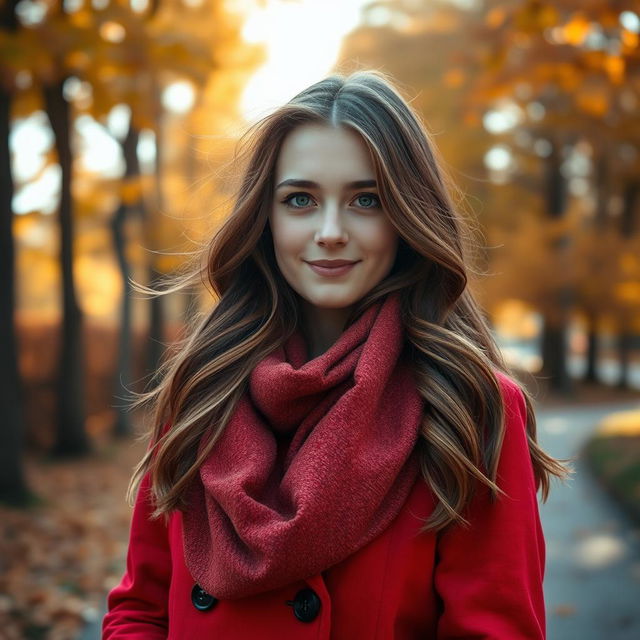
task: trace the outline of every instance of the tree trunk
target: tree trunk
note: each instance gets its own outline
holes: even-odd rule
[[[118,349],[114,385],[114,408],[116,412],[116,420],[114,426],[114,434],[119,437],[125,437],[131,434],[132,430],[126,404],[132,379],[132,362],[131,351],[132,347],[131,328],[131,286],[129,281],[130,270],[126,255],[126,243],[124,228],[128,207],[121,202],[113,217],[111,226],[114,248],[123,283],[123,292],[120,309],[120,321],[118,337]]]
[[[548,383],[551,390],[566,394],[572,393],[573,387],[568,369],[567,356],[568,320],[573,297],[573,293],[569,285],[563,285],[556,293],[556,308],[546,314],[544,322],[542,345],[543,359],[543,371],[548,377]],[[560,144],[554,140],[551,153],[546,160],[545,171],[546,204],[547,214],[553,219],[560,218],[565,211],[567,199],[567,188],[566,181],[560,169],[562,161]],[[550,248],[559,265],[567,266],[570,262],[570,252],[571,240],[569,236],[564,234],[554,240]]]
[[[114,394],[116,414],[116,421],[114,427],[114,432],[117,437],[128,437],[132,432],[131,422],[126,407],[126,403],[133,378],[132,369],[132,352],[131,285],[129,280],[131,271],[126,255],[126,239],[124,231],[124,225],[127,218],[133,210],[131,203],[121,202],[112,221],[112,231],[115,251],[123,283],[123,293],[120,312],[120,325]],[[140,173],[137,155],[137,148],[139,133],[135,128],[131,117],[127,134],[122,144],[125,166],[125,180],[139,177]]]
[[[149,384],[154,385],[158,382],[158,375],[159,367],[164,351],[164,328],[165,324],[163,296],[153,296],[150,301],[149,332],[148,336],[146,365]],[[162,163],[163,147],[163,127],[161,109],[160,88],[157,84],[157,79],[153,78],[153,91],[156,98],[156,130],[155,183],[155,215],[159,216],[163,209],[164,200],[162,191],[163,169]],[[158,269],[156,257],[152,254],[148,269],[148,278],[152,288],[157,288],[162,274]],[[147,232],[147,237],[151,242],[152,251],[157,251],[159,242],[156,234],[150,224],[157,224],[159,221],[151,221],[147,218],[146,222]]]
[[[567,349],[567,327],[565,324],[559,325],[555,325],[545,322],[543,329],[542,343],[543,367],[543,375],[548,378],[549,389],[560,393],[567,394],[573,390],[573,386],[568,372],[566,355]]]
[[[566,181],[560,169],[562,162],[561,154],[558,142],[553,140],[551,154],[547,157],[545,165],[546,195],[546,203],[547,213],[553,218],[560,218],[563,214],[566,207],[567,193],[567,186]]]
[[[604,149],[598,155],[595,162],[596,202],[596,209],[594,223],[597,228],[604,229],[608,218],[609,186],[610,185],[608,159],[606,149]]]
[[[636,222],[638,202],[638,197],[640,193],[640,183],[635,179],[631,179],[625,185],[623,191],[623,208],[621,218],[621,225],[620,230],[621,234],[624,238],[628,238],[632,236],[636,229]]]
[[[623,329],[619,334],[617,340],[618,358],[620,366],[617,387],[621,389],[629,389],[629,369],[632,340],[632,335],[629,330]]]
[[[586,359],[586,369],[584,377],[584,381],[594,383],[598,382],[597,370],[598,356],[598,342],[597,321],[594,315],[588,318],[587,340]]]
[[[160,365],[164,351],[164,327],[165,323],[164,312],[161,296],[153,296],[150,301],[149,332],[148,336],[146,365],[149,378],[149,383],[153,385],[158,382],[158,374]],[[162,274],[156,270],[153,258],[152,263],[149,265],[148,274],[149,279],[153,288],[157,287]]]
[[[196,285],[191,285],[185,292],[185,298],[183,318],[185,324],[189,323],[194,317],[198,315],[200,306],[200,293]],[[197,166],[195,148],[193,144],[186,145],[185,175],[189,187],[195,184],[197,176]],[[190,139],[193,132],[187,131]]]
[[[0,433],[0,501],[16,505],[23,505],[28,502],[30,494],[26,484],[22,462],[24,442],[24,423],[22,387],[19,373],[16,330],[14,320],[15,296],[15,252],[12,229],[12,202],[14,189],[10,163],[9,137],[11,94],[0,87],[0,283],[0,378],[0,404],[3,408],[3,418]],[[0,8],[0,26],[8,31],[15,31],[17,25],[15,17],[16,0],[12,0]]]
[[[60,456],[74,456],[86,453],[90,448],[84,425],[85,411],[84,407],[85,395],[83,379],[82,316],[76,297],[73,268],[73,212],[71,190],[72,168],[72,157],[70,141],[70,107],[63,94],[63,78],[56,83],[45,87],[44,94],[47,113],[55,136],[55,143],[62,175],[61,196],[59,210],[63,310],[61,343],[57,387],[57,409],[55,442],[53,453]]]

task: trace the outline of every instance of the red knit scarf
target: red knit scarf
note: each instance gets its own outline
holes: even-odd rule
[[[195,581],[215,598],[234,599],[269,590],[315,575],[348,557],[383,532],[402,508],[419,473],[416,445],[424,403],[415,386],[410,368],[400,357],[404,342],[398,293],[394,292],[365,311],[326,352],[308,362],[306,341],[298,330],[284,345],[260,362],[250,374],[249,388],[239,402],[230,421],[202,467],[190,495],[190,507],[183,515],[185,561]]]

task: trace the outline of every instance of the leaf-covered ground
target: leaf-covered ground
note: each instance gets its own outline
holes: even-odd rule
[[[118,581],[123,572],[131,510],[125,499],[126,489],[133,467],[144,452],[144,443],[131,441],[96,444],[95,452],[89,457],[81,460],[54,461],[31,457],[26,460],[29,486],[39,500],[32,507],[22,510],[0,506],[0,637],[4,640],[72,640],[86,623],[100,615],[104,593]]]

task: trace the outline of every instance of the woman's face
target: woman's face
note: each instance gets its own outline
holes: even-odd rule
[[[276,168],[274,199],[269,218],[277,263],[285,279],[300,296],[316,307],[337,309],[352,306],[386,276],[394,263],[398,242],[398,235],[380,204],[374,169],[366,145],[357,133],[351,130],[315,124],[304,124],[287,134],[281,149]],[[320,260],[341,260],[355,263],[345,269],[315,269],[308,263]]]

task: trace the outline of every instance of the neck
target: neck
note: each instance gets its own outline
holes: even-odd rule
[[[302,332],[307,342],[309,360],[313,359],[322,354],[336,342],[343,331],[348,316],[351,311],[351,307],[334,309],[328,308],[319,308],[303,300],[302,309]]]

